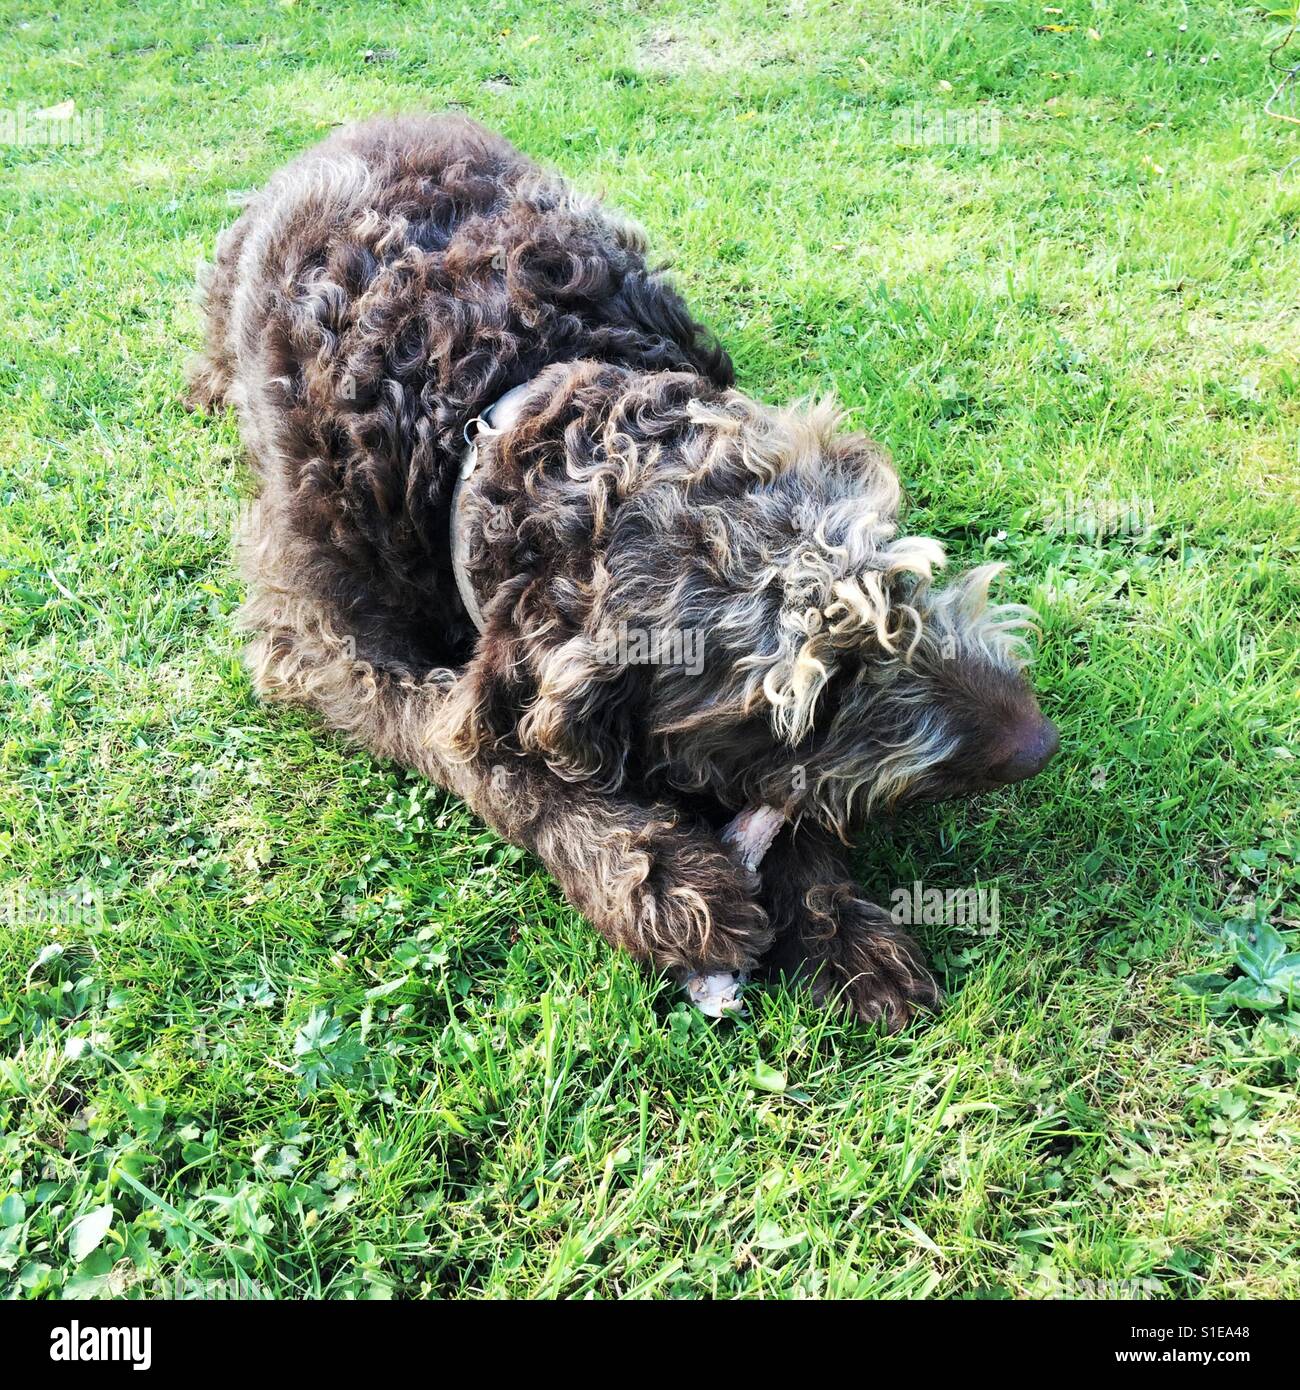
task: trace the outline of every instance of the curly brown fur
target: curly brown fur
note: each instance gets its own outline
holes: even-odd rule
[[[279,173],[222,240],[207,284],[208,346],[191,379],[196,404],[234,404],[262,486],[242,543],[254,679],[263,694],[310,704],[332,725],[454,790],[503,835],[539,855],[571,899],[611,941],[674,973],[751,968],[766,959],[809,967],[817,990],[893,1027],[935,996],[917,950],[855,886],[832,844],[885,807],[974,792],[1033,774],[1055,747],[1021,672],[1024,610],[987,604],[991,567],[936,590],[937,544],[898,534],[899,484],[881,448],[841,427],[829,405],[775,411],[733,390],[731,364],[660,273],[647,267],[640,232],[539,169],[500,138],[459,116],[377,121],[342,131]],[[481,637],[467,616],[451,572],[449,511],[467,424],[516,384],[528,383],[517,420],[480,442],[480,464],[463,493],[469,576],[486,616]],[[730,859],[717,831],[733,811],[762,803],[780,807],[792,823],[759,878]],[[625,634],[693,635],[696,660],[645,660],[620,641]]]

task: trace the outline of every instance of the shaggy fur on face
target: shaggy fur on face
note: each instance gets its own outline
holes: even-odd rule
[[[843,428],[830,405],[773,410],[732,389],[732,365],[660,273],[647,268],[640,231],[541,171],[500,138],[460,117],[376,121],[341,131],[277,175],[222,238],[206,285],[207,347],[191,378],[195,404],[234,404],[261,486],[241,543],[254,680],[264,695],[306,703],[379,754],[403,760],[460,795],[504,836],[541,856],[569,897],[610,940],[678,975],[768,967],[809,974],[820,996],[895,1027],[937,995],[917,949],[853,882],[839,844],[876,812],[902,804],[968,794],[1034,774],[1056,747],[1023,676],[1026,610],[988,604],[992,566],[935,588],[940,546],[898,533],[899,483],[881,448]],[[456,513],[485,630],[477,633],[459,596],[450,558],[451,501],[470,423],[512,387],[527,383],[519,413],[505,430],[484,433]],[[729,855],[718,831],[737,810],[778,807],[787,822],[757,874]]]

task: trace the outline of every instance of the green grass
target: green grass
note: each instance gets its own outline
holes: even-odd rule
[[[0,277],[0,612],[4,729],[0,755],[0,1276],[14,1295],[259,1291],[269,1296],[1040,1296],[1124,1285],[1161,1296],[1300,1296],[1300,1116],[1295,1035],[1180,993],[1178,978],[1217,964],[1214,930],[1252,904],[1284,929],[1297,925],[1299,231],[1300,129],[1264,117],[1271,23],[1246,4],[940,4],[620,4],[63,6],[57,13],[4,0],[1,47],[9,108],[75,103],[103,120],[102,146],[0,146],[4,273]],[[337,122],[378,110],[464,108],[643,222],[695,305],[733,350],[744,387],[767,401],[831,389],[895,454],[920,530],[943,538],[959,561],[1006,559],[1005,593],[1043,612],[1037,681],[1065,748],[1046,776],[1023,789],[881,825],[863,849],[869,885],[997,886],[1000,929],[921,928],[951,995],[938,1020],[888,1040],[829,1019],[796,994],[751,992],[744,1022],[714,1028],[594,937],[538,868],[429,786],[252,697],[240,664],[228,530],[250,485],[233,422],[188,416],[178,403],[184,362],[199,340],[192,273],[246,190]],[[1043,524],[1067,498],[1139,497],[1150,533],[1088,540]],[[900,144],[897,112],[998,113],[996,143]]]

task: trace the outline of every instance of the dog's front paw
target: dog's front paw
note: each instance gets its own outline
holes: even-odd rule
[[[935,1010],[942,996],[914,940],[896,929],[889,931],[874,929],[854,935],[846,951],[832,960],[830,969],[820,971],[813,990],[823,1003],[842,1003],[861,1021],[870,1025],[883,1023],[887,1032],[899,1031],[919,1012]]]
[[[695,841],[679,840],[656,846],[651,870],[637,894],[634,950],[685,977],[689,974],[744,971],[754,966],[770,946],[773,934],[767,914],[756,898],[757,877],[719,849]]]
[[[883,1024],[889,1033],[900,1030],[918,1013],[935,1009],[941,1001],[941,991],[927,968],[920,948],[883,909],[853,893],[847,884],[813,890],[807,897],[807,917],[780,944],[773,965],[786,973],[809,981],[814,998],[822,1005],[847,1009],[859,1020],[870,1025]]]

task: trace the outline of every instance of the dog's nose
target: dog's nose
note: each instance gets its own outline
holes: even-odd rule
[[[1059,750],[1060,742],[1057,728],[1048,719],[1042,719],[1024,736],[1018,739],[1011,753],[990,769],[990,774],[997,782],[1009,784],[1029,779],[1041,772]]]

